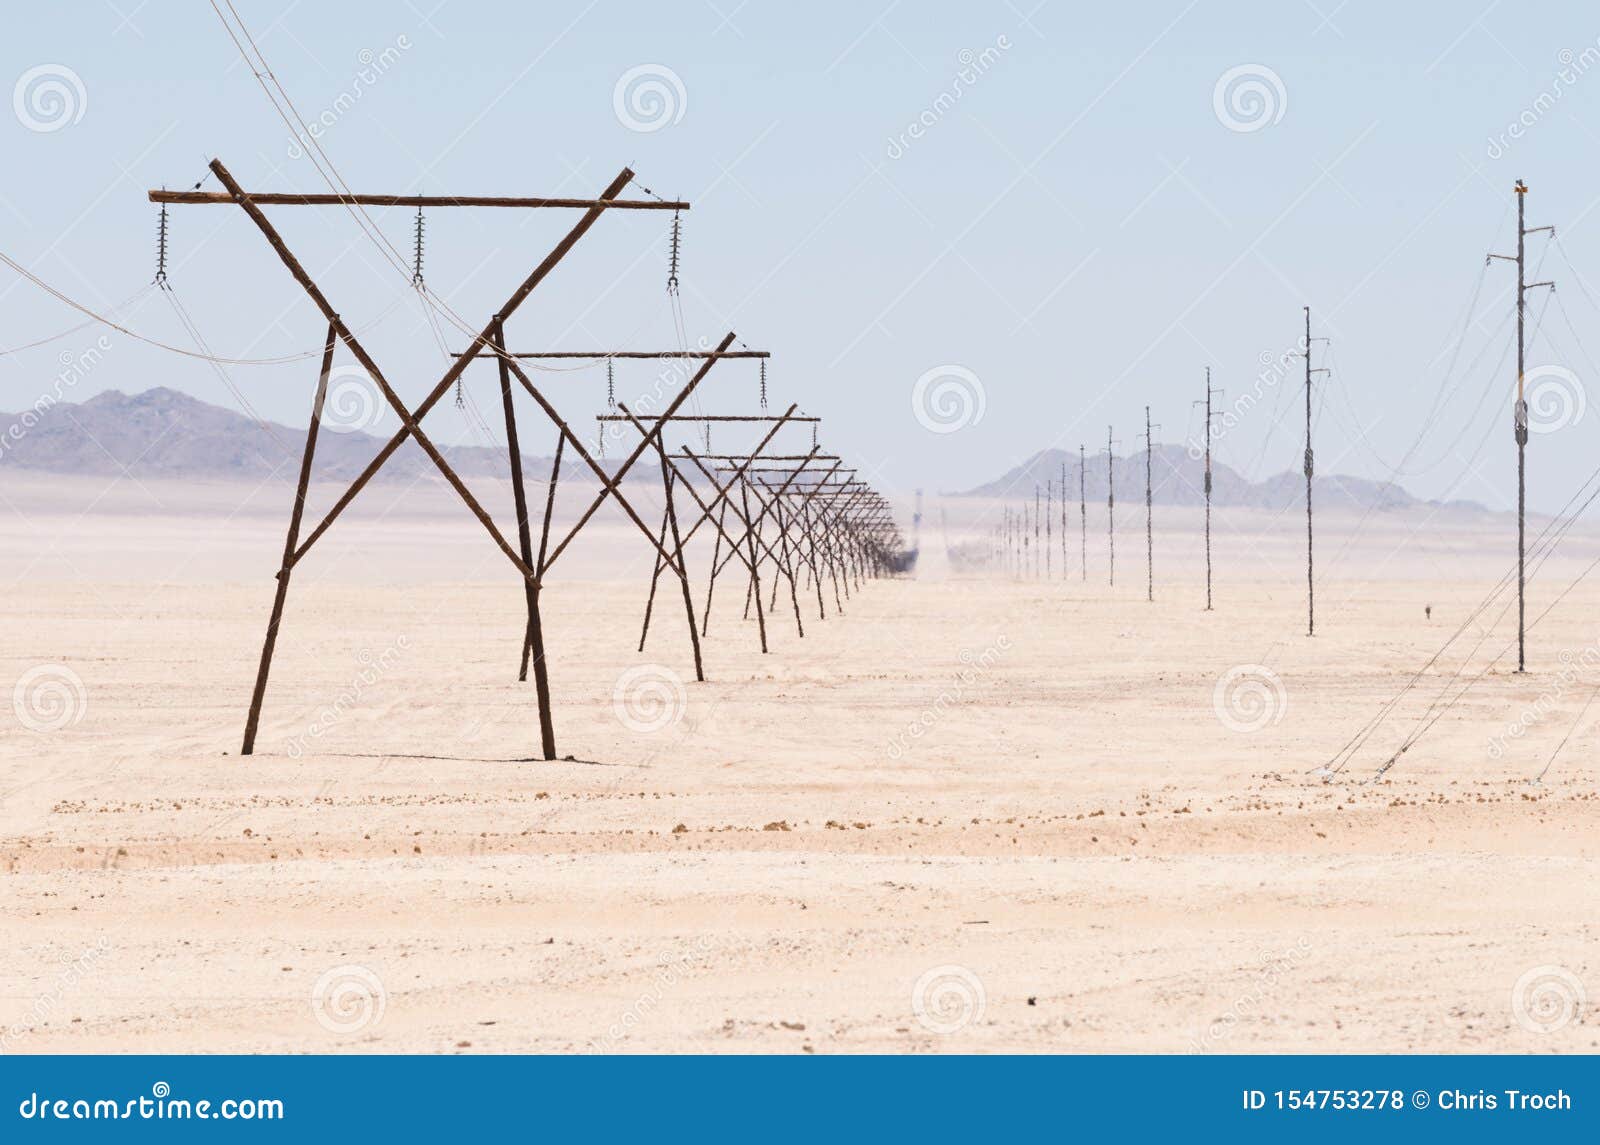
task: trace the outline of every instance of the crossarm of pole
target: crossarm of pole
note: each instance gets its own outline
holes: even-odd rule
[[[797,416],[709,415],[688,415],[665,414],[661,415],[642,415],[640,420],[648,422],[739,423],[763,423],[780,421],[798,423],[818,423],[822,418],[810,416]],[[633,419],[620,415],[596,415],[596,422],[625,422]]]
[[[544,280],[556,266],[603,214],[603,208],[595,207],[587,211],[513,293],[478,337],[477,345],[491,348],[491,337],[497,325],[509,317]],[[411,434],[410,425],[403,425],[351,484],[318,525],[298,547],[290,564],[297,563]],[[468,359],[461,359],[450,368],[414,412],[415,420],[420,421],[449,390],[466,367]],[[633,173],[625,168],[602,193],[601,201],[612,200],[632,179]]]
[[[537,197],[415,195],[397,195],[362,193],[310,193],[255,192],[248,195],[257,204],[277,206],[362,206],[438,208],[546,208],[675,211],[688,211],[692,206],[689,202],[661,200],[625,200],[607,196],[596,199]],[[226,205],[235,202],[229,193],[152,189],[147,192],[149,202],[176,205]]]
[[[763,539],[757,528],[770,511],[770,506],[763,507],[752,519],[748,517],[740,505],[735,503],[728,494],[740,482],[748,483],[741,473],[736,479],[721,483],[694,452],[686,447],[682,451],[696,466],[700,472],[723,496],[739,518],[745,522],[745,528],[736,541],[729,540],[735,549],[749,537],[765,551],[757,555],[756,565],[768,557],[777,559],[770,544]],[[732,556],[723,558],[722,564],[713,569],[713,576],[728,563]],[[808,462],[802,461],[791,476],[798,476]],[[750,561],[745,560],[746,567],[751,567]]]
[[[574,447],[602,480],[602,490],[551,554],[548,563],[552,565],[607,498],[614,495],[636,521],[640,520],[617,489],[623,477],[650,447],[665,423],[658,421],[618,468],[613,478],[607,478],[603,471],[532,384],[515,360],[507,359],[509,368],[554,420],[563,428]],[[667,407],[666,416],[670,416],[690,397],[719,359],[711,358],[706,360]],[[726,350],[735,340],[735,332],[728,332],[717,349]],[[657,551],[664,551],[655,541],[654,534],[650,534]],[[650,529],[639,522],[648,535]],[[460,364],[469,359],[459,359]]]
[[[571,351],[505,352],[504,356],[527,360],[579,360],[600,362],[608,359],[623,360],[717,359],[723,360],[742,359],[767,359],[771,357],[770,351],[736,350],[722,352],[707,350],[667,350],[663,351]],[[454,358],[468,357],[472,358],[497,356],[493,352],[485,353],[482,349],[451,353]]]
[[[700,510],[700,515],[692,528],[683,534],[679,545],[680,551],[689,541],[701,523],[710,520],[722,539],[737,552],[737,543],[731,538],[719,519],[714,515],[718,504],[727,498],[727,492],[721,489],[709,505],[702,499],[692,483],[674,463],[670,455],[660,446],[659,433],[653,434],[633,416],[624,404],[619,402],[617,408],[630,418],[633,424],[647,440],[654,440],[663,463],[675,479],[684,487]],[[763,441],[763,445],[775,434],[782,424],[781,419]],[[744,564],[753,571],[750,560],[741,551],[740,556]],[[791,404],[790,411],[796,407]],[[735,507],[736,514],[740,511]]]
[[[670,468],[685,484],[702,511],[701,516],[683,536],[685,545],[699,528],[708,519],[721,503],[728,500],[732,487],[732,483],[725,489],[719,489],[709,506],[703,505],[692,485],[673,462],[673,456],[669,454],[666,459]],[[775,422],[750,454],[746,456],[745,465],[751,464],[788,421],[789,416],[798,408],[797,404],[791,404],[786,413]],[[732,543],[718,521],[718,530],[728,542]],[[679,459],[693,459],[686,449]],[[646,430],[636,419],[634,424],[643,434]],[[626,407],[619,403],[619,408],[627,412]]]
[[[210,165],[213,172],[228,190],[232,198],[255,224],[288,270],[305,291],[348,348],[377,384],[385,399],[400,417],[405,431],[413,437],[484,527],[501,550],[525,578],[533,579],[536,574],[504,537],[489,515],[422,430],[418,421],[386,380],[381,370],[340,317],[260,209],[240,187],[220,161],[214,158]]]

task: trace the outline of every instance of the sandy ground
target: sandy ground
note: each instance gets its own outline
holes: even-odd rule
[[[951,577],[931,536],[920,580],[867,583],[822,622],[804,599],[805,638],[781,599],[764,657],[736,589],[719,583],[705,651],[709,682],[694,683],[680,598],[663,594],[646,652],[634,651],[648,565],[631,526],[609,517],[545,592],[561,762],[539,762],[531,686],[515,682],[521,591],[445,493],[400,511],[377,495],[298,570],[255,757],[237,754],[281,537],[285,490],[33,488],[11,476],[4,487],[0,672],[25,693],[0,721],[0,1045],[7,1051],[149,1051],[1594,1051],[1600,1032],[1582,1001],[1600,990],[1595,710],[1573,723],[1596,682],[1595,589],[1578,588],[1538,626],[1524,677],[1495,668],[1377,783],[1372,777],[1460,660],[1445,657],[1334,783],[1310,775],[1412,676],[1505,568],[1510,536],[1503,517],[1328,522],[1318,636],[1305,638],[1301,520],[1221,515],[1216,611],[1204,612],[1193,517],[1164,514],[1155,604],[1145,602],[1142,506],[1120,524],[1117,587],[1105,585],[1104,517],[1091,524],[1089,580],[1080,580],[1074,532],[1067,579],[1032,580]],[[1539,608],[1595,555],[1587,539],[1540,571]],[[958,536],[985,506],[950,506]],[[1543,785],[1526,782],[1572,732]]]

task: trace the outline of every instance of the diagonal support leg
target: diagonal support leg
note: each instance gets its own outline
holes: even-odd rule
[[[663,565],[663,557],[658,554],[653,563],[653,571],[642,624],[641,635],[637,651],[643,653],[653,612],[653,606]],[[665,546],[668,531],[668,513],[663,509],[658,545]]]
[[[285,546],[284,563],[278,574],[274,601],[264,642],[244,733],[241,755],[252,755],[277,636],[285,606],[291,573],[290,565],[301,525],[337,335],[337,329],[330,323],[321,366]]]
[[[680,581],[688,628],[693,654],[697,681],[701,682],[705,680],[699,634],[694,615],[690,582],[687,570],[684,543],[679,530],[673,495],[674,477],[665,458],[665,452],[661,450],[661,468],[665,492],[667,517],[670,524],[676,560],[676,572]]]

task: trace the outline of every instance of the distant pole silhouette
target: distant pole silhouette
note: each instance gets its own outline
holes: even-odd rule
[[[1146,405],[1146,495],[1147,517],[1147,601],[1153,602],[1153,506],[1152,483],[1152,461],[1153,451],[1150,416],[1150,407]]]
[[[1108,450],[1107,454],[1108,470],[1108,584],[1114,587],[1114,450],[1113,427],[1108,426]]]
[[[1085,582],[1087,578],[1087,523],[1086,500],[1086,453],[1084,444],[1080,444],[1080,499],[1082,578]]]

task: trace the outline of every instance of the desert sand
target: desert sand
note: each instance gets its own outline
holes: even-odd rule
[[[1379,781],[1373,776],[1461,659],[1446,655],[1346,771],[1329,783],[1313,774],[1439,647],[1511,560],[1507,518],[1427,514],[1321,521],[1318,635],[1305,637],[1303,518],[1219,513],[1215,611],[1205,612],[1196,515],[1160,514],[1154,604],[1145,600],[1143,505],[1119,520],[1116,586],[1107,585],[1103,509],[1090,506],[1089,577],[1080,576],[1076,523],[1050,580],[951,574],[936,525],[924,527],[919,576],[864,584],[825,619],[802,597],[803,639],[785,593],[768,621],[773,651],[762,656],[733,582],[719,582],[705,647],[708,682],[694,683],[680,599],[663,591],[646,651],[635,651],[650,557],[632,527],[608,510],[544,593],[559,750],[567,760],[539,762],[531,685],[516,683],[521,587],[447,491],[373,492],[296,573],[255,757],[237,755],[282,537],[288,487],[150,486],[17,478],[5,478],[0,683],[31,681],[39,707],[0,718],[0,1041],[7,1052],[346,1051],[1047,1052],[1594,1051],[1600,1035],[1581,1001],[1600,988],[1595,719],[1573,724],[1595,683],[1596,588],[1583,583],[1536,627],[1526,676],[1496,667]],[[1534,583],[1540,608],[1600,550],[1576,535]],[[950,501],[948,529],[973,537],[986,504]],[[1239,668],[1260,687],[1218,700],[1217,683]],[[1527,782],[1572,732],[1542,785]],[[1482,648],[1499,652],[1511,632],[1502,622]]]

